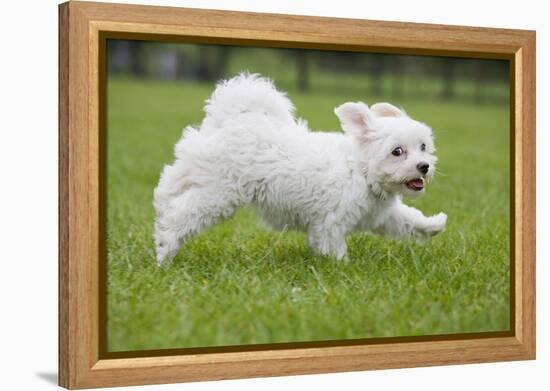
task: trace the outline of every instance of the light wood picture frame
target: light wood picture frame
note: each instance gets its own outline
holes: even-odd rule
[[[535,32],[531,31],[266,14],[70,1],[59,6],[59,385],[70,389],[320,373],[502,361],[535,359]],[[511,196],[511,276],[510,291],[512,327],[509,332],[472,336],[459,335],[452,338],[382,339],[360,344],[347,343],[324,346],[293,346],[286,348],[231,351],[144,356],[140,357],[109,356],[104,349],[105,328],[103,290],[105,267],[104,226],[104,141],[101,128],[105,118],[104,86],[99,82],[104,75],[105,39],[115,36],[179,42],[189,39],[203,43],[235,43],[247,45],[359,51],[461,57],[506,59],[510,61]]]

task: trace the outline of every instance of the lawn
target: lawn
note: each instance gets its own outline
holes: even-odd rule
[[[354,234],[348,238],[350,262],[342,263],[314,255],[308,250],[304,233],[269,231],[258,222],[253,209],[242,209],[232,218],[195,237],[187,243],[171,265],[158,269],[154,256],[152,195],[162,167],[173,160],[173,146],[180,136],[183,126],[201,121],[203,101],[212,92],[212,85],[189,82],[140,81],[120,78],[108,82],[107,189],[107,338],[109,351],[118,351],[286,342],[509,330],[509,163],[508,110],[506,106],[407,99],[397,101],[410,115],[431,125],[435,132],[439,158],[438,175],[423,198],[407,202],[428,214],[444,211],[449,215],[447,231],[425,244],[391,241],[363,234]],[[310,94],[288,93],[297,106],[298,115],[306,118],[311,128],[329,131],[340,129],[332,108],[348,100],[370,100],[357,89],[350,93],[334,91]]]

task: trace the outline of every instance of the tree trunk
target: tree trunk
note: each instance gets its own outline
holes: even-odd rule
[[[309,67],[308,54],[306,50],[299,50],[296,54],[297,76],[297,81],[296,79],[298,91],[305,92],[309,90]]]
[[[444,100],[449,100],[455,98],[455,75],[454,68],[455,60],[452,58],[446,58],[443,60],[442,79],[442,83],[441,98]]]

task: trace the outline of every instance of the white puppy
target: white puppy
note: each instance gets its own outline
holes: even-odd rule
[[[426,239],[444,230],[447,217],[444,213],[429,217],[402,202],[402,195],[415,196],[423,193],[425,184],[434,174],[436,158],[431,128],[412,119],[399,109],[387,103],[378,103],[369,108],[366,104],[349,102],[335,108],[345,133],[311,132],[305,121],[293,117],[294,107],[285,94],[276,90],[271,81],[256,75],[242,74],[236,77],[219,83],[205,106],[206,115],[199,128],[187,127],[175,148],[175,163],[165,166],[154,194],[156,254],[159,264],[174,257],[184,242],[191,236],[234,214],[238,207],[254,204],[265,221],[276,229],[286,228],[306,231],[310,248],[323,255],[331,255],[340,260],[346,256],[346,235],[358,229],[396,239]]]

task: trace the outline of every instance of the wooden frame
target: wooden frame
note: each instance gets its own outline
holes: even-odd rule
[[[535,32],[528,31],[326,18],[80,2],[70,2],[59,6],[59,341],[59,384],[68,388],[82,388],[298,374],[530,359],[535,359]],[[102,54],[101,36],[104,32],[153,35],[176,40],[188,36],[200,42],[233,42],[279,46],[338,49],[508,59],[511,65],[511,122],[513,147],[511,193],[515,202],[511,207],[514,226],[511,235],[513,253],[511,295],[514,322],[511,333],[481,338],[400,342],[324,347],[298,347],[286,349],[125,358],[105,358],[100,347],[102,329],[101,324],[100,276],[103,271],[99,260],[102,255],[100,218],[103,158],[99,128],[102,118],[99,59]]]

